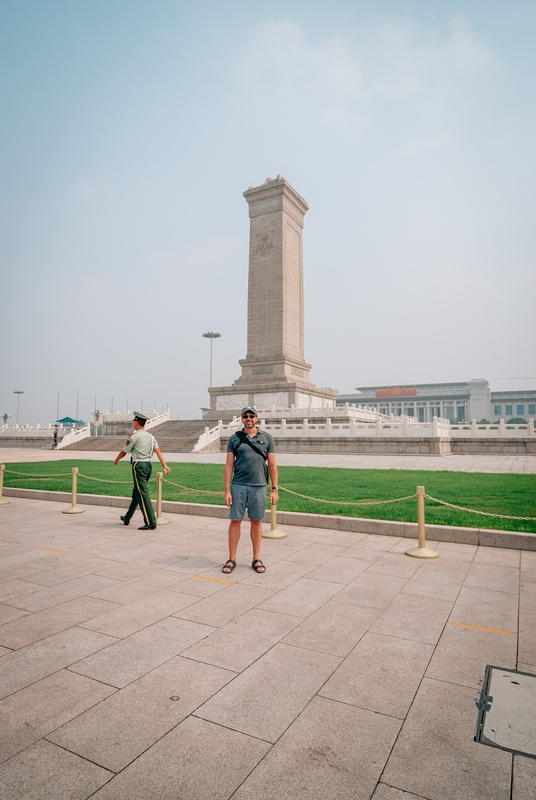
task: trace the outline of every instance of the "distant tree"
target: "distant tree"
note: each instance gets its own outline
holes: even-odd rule
[[[477,421],[477,424],[482,425],[487,425],[491,424],[490,421],[485,418],[480,419],[482,420]]]
[[[507,424],[527,424],[526,420],[520,417],[515,417],[507,421]]]

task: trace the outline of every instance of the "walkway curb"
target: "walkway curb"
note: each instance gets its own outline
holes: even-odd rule
[[[394,536],[417,539],[417,523],[378,520],[374,519],[277,511],[277,523],[285,525],[370,534]],[[433,525],[426,525],[426,533],[429,541],[446,542],[513,549],[536,551],[536,534],[488,529]],[[228,519],[228,511],[225,506],[169,501],[162,501],[162,511],[169,513],[212,517]],[[72,497],[70,492],[56,492],[52,491],[4,487],[4,496],[70,503]],[[77,498],[78,504],[128,508],[131,498],[114,496],[85,494],[78,493]],[[266,511],[265,522],[270,522],[270,511]]]

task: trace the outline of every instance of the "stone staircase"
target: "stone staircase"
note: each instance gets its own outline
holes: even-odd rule
[[[171,420],[153,428],[149,431],[156,437],[160,449],[165,453],[178,453],[191,452],[199,437],[204,432],[205,426],[213,427],[216,422],[198,419],[196,420]],[[65,448],[65,451],[106,451],[119,452],[125,444],[127,436],[103,436],[87,438],[70,446]]]

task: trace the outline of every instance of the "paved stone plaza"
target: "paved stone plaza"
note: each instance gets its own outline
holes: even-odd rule
[[[265,800],[279,798],[377,800],[534,799],[536,760],[474,743],[478,695],[486,663],[536,673],[536,552],[428,542],[441,556],[430,563],[408,558],[404,552],[415,540],[291,527],[285,540],[264,541],[262,556],[269,569],[261,576],[251,571],[248,537],[243,538],[236,572],[224,577],[219,568],[227,556],[225,520],[169,515],[170,524],[148,533],[120,525],[116,509],[87,506],[83,515],[62,515],[62,503],[15,499],[0,509],[0,665],[2,752],[1,782],[3,800],[53,800],[95,798],[102,800]]]

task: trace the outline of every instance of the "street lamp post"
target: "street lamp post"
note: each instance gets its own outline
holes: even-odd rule
[[[14,390],[14,392],[17,396],[17,408],[16,423],[18,426],[19,418],[19,403],[20,397],[24,392],[20,390]]]
[[[202,333],[202,337],[210,339],[210,364],[209,383],[209,387],[212,388],[212,351],[213,339],[221,338],[221,334],[218,332],[214,332],[210,332]]]

